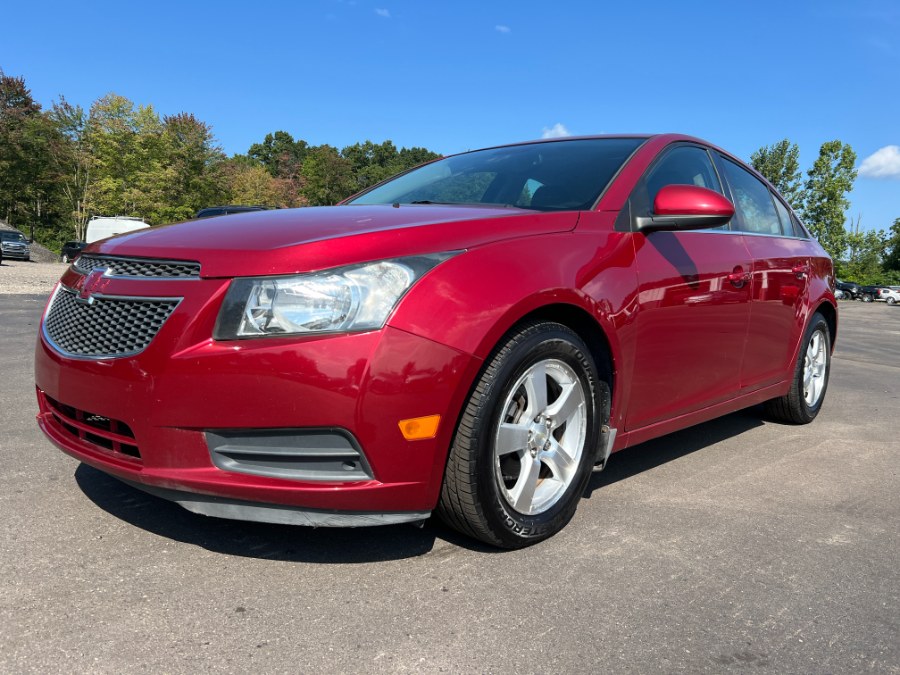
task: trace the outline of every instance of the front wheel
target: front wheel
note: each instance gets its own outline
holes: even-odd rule
[[[805,424],[814,420],[822,406],[830,375],[831,349],[829,326],[823,316],[817,312],[813,316],[805,334],[795,369],[791,388],[788,395],[767,402],[767,410],[771,416],[781,421],[798,424]]]
[[[559,532],[571,520],[596,460],[600,429],[609,393],[607,385],[598,380],[596,368],[587,348],[579,336],[565,326],[547,321],[527,324],[506,339],[487,362],[464,410],[450,451],[437,512],[451,527],[490,544],[505,548],[519,548],[539,542]]]

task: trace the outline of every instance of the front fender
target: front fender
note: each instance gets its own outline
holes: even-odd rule
[[[389,320],[389,325],[485,360],[509,330],[526,317],[545,309],[574,307],[592,319],[604,334],[617,377],[613,398],[613,410],[621,410],[619,403],[626,400],[634,347],[633,332],[637,288],[633,246],[628,233],[577,230],[572,232],[543,235],[495,243],[468,250],[441,264],[414,286]],[[471,373],[470,388],[478,371]]]

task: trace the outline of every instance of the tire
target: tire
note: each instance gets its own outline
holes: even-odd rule
[[[526,547],[555,535],[571,520],[591,474],[599,445],[601,427],[608,422],[609,387],[598,379],[596,367],[584,342],[570,328],[551,322],[527,323],[506,338],[488,359],[463,412],[451,446],[437,513],[452,528],[494,546],[511,549]]]
[[[896,301],[893,297],[888,297],[886,300],[887,304],[889,305],[893,305],[897,302]]]
[[[795,424],[806,424],[812,422],[820,411],[826,392],[830,373],[831,357],[831,347],[829,327],[823,316],[817,312],[813,316],[805,333],[795,368],[791,389],[787,395],[767,402],[767,412],[777,420]]]
[[[868,303],[873,302],[874,299],[872,295],[867,293],[862,295],[862,301]]]
[[[61,256],[61,260],[62,262],[67,264],[70,263],[70,259],[69,256],[64,254],[64,255]]]

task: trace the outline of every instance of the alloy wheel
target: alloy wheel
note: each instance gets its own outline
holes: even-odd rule
[[[803,376],[803,394],[805,402],[810,408],[815,407],[822,395],[826,382],[825,376],[828,356],[826,349],[826,339],[821,330],[816,330],[810,338],[805,354]]]
[[[495,434],[494,443],[495,474],[501,494],[510,506],[520,513],[530,515],[542,513],[553,507],[564,495],[577,474],[585,448],[587,429],[586,396],[584,385],[570,366],[558,359],[547,359],[535,363],[522,374],[510,390],[503,405],[503,412]]]

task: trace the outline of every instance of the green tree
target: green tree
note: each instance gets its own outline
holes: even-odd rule
[[[802,179],[802,173],[799,167],[799,147],[785,139],[771,146],[765,146],[759,149],[751,155],[751,164],[758,171],[775,187],[794,209],[802,208],[804,200],[804,193]]]
[[[890,234],[887,238],[885,244],[885,252],[883,264],[884,270],[894,278],[900,277],[900,218],[896,218],[890,228]]]
[[[8,76],[0,69],[0,212],[10,224],[27,225],[40,225],[48,214],[48,209],[54,197],[55,185],[48,170],[50,145],[54,132],[54,126],[41,111],[41,106],[33,100],[23,78]]]
[[[860,218],[846,233],[847,254],[845,258],[836,262],[836,272],[838,277],[866,284],[882,283],[883,270],[881,264],[886,242],[886,236],[884,230],[862,230],[860,226]]]
[[[220,171],[226,191],[227,199],[223,200],[233,204],[254,205],[281,206],[281,193],[278,180],[272,176],[259,162],[247,161],[246,156],[239,156],[225,161],[220,167]]]
[[[210,126],[188,113],[164,117],[162,132],[163,151],[162,162],[166,185],[165,202],[159,213],[159,222],[169,222],[191,218],[195,212],[204,207],[222,201],[226,194],[224,182],[218,169],[225,156],[216,142]]]
[[[357,192],[401,172],[428,161],[438,158],[440,156],[424,148],[403,148],[398,151],[392,141],[387,140],[379,145],[368,140],[364,142],[345,147],[340,154],[352,163]]]
[[[820,153],[812,168],[808,172],[808,178],[805,185],[806,193],[806,201],[803,211],[804,219],[810,230],[834,260],[840,259],[846,249],[847,241],[847,232],[844,226],[846,209],[850,206],[846,196],[852,189],[857,173],[855,167],[856,155],[850,146],[838,140],[823,143],[820,149]]]
[[[82,106],[73,106],[62,97],[54,104],[49,116],[57,132],[50,147],[51,169],[62,194],[63,208],[61,228],[65,231],[62,241],[73,235],[76,240],[83,240],[89,215],[87,208],[88,197],[91,185],[93,158],[90,145],[87,138],[87,116]]]
[[[250,146],[247,156],[260,162],[273,177],[280,178],[295,178],[301,174],[302,164],[308,150],[308,144],[304,141],[299,139],[295,140],[290,133],[281,130],[266,135],[264,141]]]
[[[352,194],[357,190],[354,178],[353,165],[351,161],[342,157],[334,147],[327,145],[322,145],[309,149],[303,164],[303,174],[305,181],[302,192],[310,205],[333,205]]]

